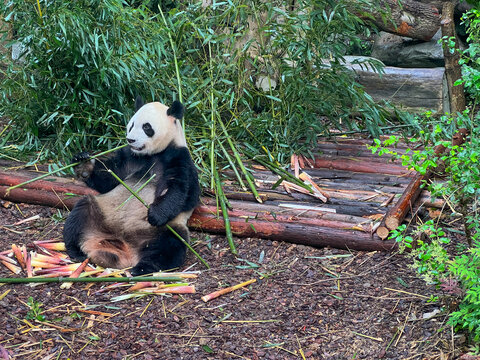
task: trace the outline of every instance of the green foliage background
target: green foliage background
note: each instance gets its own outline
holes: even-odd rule
[[[441,117],[436,125],[420,132],[419,136],[427,146],[424,151],[412,150],[401,156],[403,163],[424,174],[427,168],[434,169],[441,163],[444,168],[444,181],[426,184],[434,197],[446,199],[448,206],[453,211],[452,218],[429,220],[417,226],[409,235],[406,224],[395,230],[391,237],[397,240],[403,248],[410,248],[409,256],[413,258],[413,265],[426,281],[437,285],[446,298],[458,300],[459,306],[453,309],[445,309],[450,315],[448,324],[467,333],[471,344],[480,344],[480,179],[480,114],[478,106],[480,102],[480,12],[477,6],[464,14],[463,21],[467,25],[468,47],[461,52],[462,78],[458,83],[464,83],[469,97],[469,107],[464,113]],[[469,129],[469,138],[460,146],[452,145],[451,138],[459,128]],[[468,244],[457,242],[450,238],[452,233],[458,232],[457,226],[452,227],[453,223],[463,223],[464,234]],[[446,151],[439,157],[434,154],[435,147],[441,144],[446,147]],[[379,147],[380,141],[373,149],[388,153],[388,149]],[[392,137],[389,142],[397,140]],[[478,356],[478,348],[474,353]]]
[[[145,99],[169,103],[180,96],[187,108],[185,123],[187,136],[198,165],[203,163],[213,143],[223,142],[224,133],[217,131],[219,120],[223,121],[237,147],[248,143],[251,150],[267,149],[274,159],[285,162],[293,151],[304,151],[310,147],[318,134],[327,134],[331,128],[366,129],[374,134],[379,134],[379,126],[385,123],[385,112],[374,104],[355,81],[353,74],[342,65],[342,57],[349,47],[359,43],[362,35],[369,31],[358,17],[352,15],[352,3],[347,10],[345,1],[297,1],[295,9],[286,8],[283,1],[268,2],[241,0],[214,2],[210,6],[202,7],[202,1],[166,2],[158,9],[158,1],[84,0],[58,1],[10,0],[0,6],[1,16],[14,28],[14,38],[26,48],[22,63],[10,64],[2,73],[0,96],[0,113],[11,120],[10,143],[21,144],[14,149],[21,151],[32,150],[40,151],[38,159],[61,159],[83,149],[98,150],[113,146],[124,138],[124,126],[131,115],[135,96],[140,93]],[[268,79],[275,79],[277,86],[266,93],[256,88],[255,83],[261,75]],[[254,22],[258,22],[263,36],[256,39],[246,37]],[[350,114],[357,114],[354,122]]]

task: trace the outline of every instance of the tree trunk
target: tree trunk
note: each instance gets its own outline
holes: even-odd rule
[[[450,114],[456,116],[457,112],[461,113],[466,109],[466,104],[463,84],[458,85],[454,85],[456,81],[462,78],[461,68],[459,64],[460,57],[459,50],[459,43],[456,36],[454,20],[454,4],[451,2],[445,2],[443,6],[442,18],[441,22],[442,26],[442,38],[446,38],[454,41],[455,45],[453,49],[448,46],[448,41],[443,43],[445,66],[445,73],[449,95]]]
[[[381,2],[380,9],[369,9],[370,12],[357,14],[362,18],[373,23],[381,30],[400,35],[425,41],[429,41],[433,37],[440,27],[440,13],[438,8],[429,4],[425,4],[419,1],[409,0],[404,0],[400,1],[394,0],[385,0]]]

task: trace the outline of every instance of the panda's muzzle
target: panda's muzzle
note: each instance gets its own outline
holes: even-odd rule
[[[133,151],[140,151],[144,149],[145,147],[145,145],[143,145],[139,147],[138,147],[131,145],[137,141],[133,139],[127,137],[126,139],[130,147]]]
[[[132,150],[135,151],[142,151],[145,147],[145,145],[139,146],[141,147],[136,147],[132,145],[129,145]]]

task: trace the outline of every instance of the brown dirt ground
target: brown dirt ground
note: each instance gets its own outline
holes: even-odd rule
[[[429,319],[423,318],[445,304],[427,302],[431,295],[442,295],[433,287],[426,286],[408,266],[409,260],[403,255],[389,253],[348,251],[326,248],[320,249],[287,243],[255,239],[237,239],[239,256],[230,254],[225,237],[194,233],[196,249],[212,268],[207,271],[190,253],[185,266],[202,272],[194,284],[198,293],[185,295],[154,295],[112,303],[111,297],[122,294],[122,289],[95,294],[103,285],[95,284],[88,290],[84,284],[76,284],[68,290],[62,290],[58,284],[30,286],[26,285],[4,285],[0,287],[0,295],[8,292],[0,302],[0,344],[12,358],[25,359],[296,359],[453,359],[458,356],[462,336],[454,335],[442,312]],[[3,202],[0,207],[0,251],[8,250],[12,243],[19,245],[42,239],[61,238],[62,221],[56,222],[52,218],[59,210],[38,206],[10,204]],[[221,288],[239,283],[256,277],[257,283],[205,303],[201,300],[201,296]],[[39,304],[46,321],[26,320],[29,309],[27,303],[30,296]],[[15,226],[10,226],[18,221],[39,214],[41,219]],[[91,310],[112,314],[112,316],[92,315],[81,310]],[[9,277],[13,275],[0,264],[0,277]],[[259,266],[255,269],[244,259]]]

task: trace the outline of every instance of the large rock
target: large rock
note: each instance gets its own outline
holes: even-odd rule
[[[393,66],[411,68],[431,68],[444,66],[444,62],[442,46],[437,42],[441,37],[441,33],[439,30],[430,41],[424,42],[384,32],[380,32],[374,43],[372,53],[372,57],[380,60],[388,66]]]

